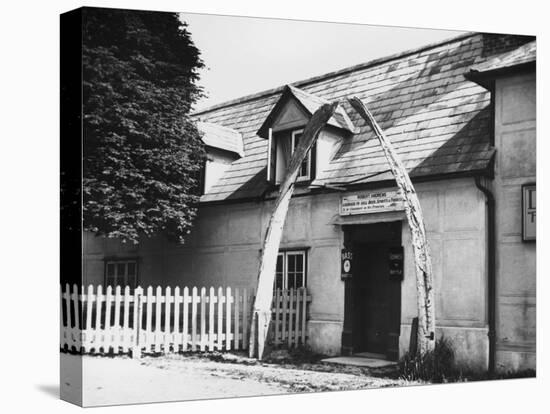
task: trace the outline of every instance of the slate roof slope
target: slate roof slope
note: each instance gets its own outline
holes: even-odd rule
[[[491,58],[471,68],[471,72],[491,72],[499,70],[502,70],[529,63],[536,62],[536,41],[532,41],[513,50],[502,53]]]
[[[451,40],[384,59],[377,60],[292,84],[310,94],[331,101],[357,96],[364,101],[395,146],[412,177],[429,176],[486,170],[495,151],[490,145],[490,94],[485,88],[465,79],[464,75],[471,67],[488,59],[483,42],[483,34],[467,34]],[[224,175],[200,201],[206,202],[255,197],[260,195],[267,189],[266,174],[267,140],[255,135],[283,91],[282,87],[212,107],[195,114],[201,120],[216,123],[238,130],[244,137],[245,157],[234,162]],[[365,183],[393,179],[381,149],[371,130],[347,102],[344,109],[359,132],[341,146],[325,171],[317,171],[317,177],[313,184],[336,183]]]
[[[233,129],[209,122],[197,122],[198,130],[203,133],[202,139],[205,144],[212,147],[235,153],[242,157],[244,156],[242,135],[237,131]]]

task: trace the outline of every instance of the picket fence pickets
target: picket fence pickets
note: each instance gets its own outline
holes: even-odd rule
[[[129,286],[107,286],[105,290],[102,285],[79,288],[76,284],[71,288],[68,284],[61,288],[61,348],[88,353],[131,353],[138,356],[144,353],[160,353],[194,351],[208,352],[215,351],[243,350],[248,348],[248,332],[253,298],[246,288],[202,288],[159,287],[135,288],[132,292]],[[307,304],[312,300],[305,287],[294,290],[277,290],[274,296],[272,342],[276,345],[298,346],[306,343]]]
[[[305,288],[300,288],[296,289],[284,290],[277,289],[274,296],[272,314],[272,331],[274,345],[281,345],[285,344],[289,347],[296,345],[305,345],[306,341],[307,304],[310,299]]]

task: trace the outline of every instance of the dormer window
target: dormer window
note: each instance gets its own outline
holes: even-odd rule
[[[206,147],[207,157],[203,170],[202,183],[202,194],[207,194],[212,187],[217,185],[231,165],[236,160],[244,156],[244,152],[242,135],[237,131],[223,126],[208,122],[203,122],[199,121],[196,126],[202,134],[202,139]]]
[[[269,143],[271,152],[270,159],[270,171],[268,171],[269,176],[268,180],[277,185],[281,183],[285,177],[291,157],[299,143],[303,133],[303,128],[296,128],[279,131],[271,131],[271,136]],[[297,183],[306,183],[315,179],[316,165],[315,159],[317,143],[316,143],[308,153],[300,168],[297,178]]]
[[[309,181],[311,178],[311,151],[308,152],[304,161],[303,161],[297,177],[297,181]],[[298,130],[292,131],[291,136],[291,146],[292,150],[291,153],[293,154],[296,148],[303,133],[303,128]]]
[[[270,112],[257,133],[260,137],[267,139],[267,180],[274,184],[280,184],[285,177],[291,157],[299,143],[306,125],[314,112],[322,105],[329,102],[324,99],[320,98],[292,86],[286,86],[281,96]],[[297,178],[297,183],[311,183],[316,179],[317,171],[321,174],[344,139],[357,131],[343,108],[340,104],[334,114],[320,133],[317,140],[308,153],[300,168]]]

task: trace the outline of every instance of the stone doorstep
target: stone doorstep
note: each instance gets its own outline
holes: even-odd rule
[[[394,366],[398,364],[395,362],[382,359],[371,358],[355,355],[350,356],[344,356],[328,358],[321,360],[321,362],[328,363],[357,366],[371,368],[380,368]]]

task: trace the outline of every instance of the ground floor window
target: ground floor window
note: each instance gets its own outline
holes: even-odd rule
[[[305,287],[307,278],[306,267],[306,251],[300,250],[295,250],[293,251],[287,251],[279,252],[277,261],[275,283],[275,289],[287,289]]]
[[[113,288],[119,285],[123,288],[127,286],[131,288],[137,287],[138,280],[137,277],[137,260],[107,260],[105,268],[105,282],[106,286],[112,286]]]

